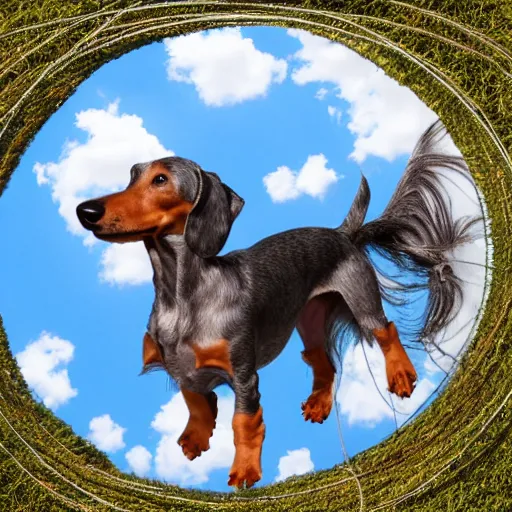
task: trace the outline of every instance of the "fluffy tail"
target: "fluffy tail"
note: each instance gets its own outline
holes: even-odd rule
[[[450,200],[442,181],[446,171],[453,171],[469,179],[469,173],[462,157],[446,155],[436,146],[447,133],[441,122],[437,121],[424,132],[415,148],[404,173],[388,205],[380,217],[363,225],[369,201],[368,183],[363,179],[358,194],[344,223],[339,229],[345,231],[359,248],[366,252],[372,247],[379,254],[396,265],[401,273],[407,272],[408,284],[379,270],[380,274],[387,278],[380,283],[384,298],[405,297],[405,292],[426,288],[430,292],[421,328],[414,334],[423,340],[430,340],[447,326],[458,313],[463,300],[462,281],[454,273],[449,261],[450,252],[475,238],[469,231],[482,217],[466,217],[453,221]],[[411,284],[411,277],[417,280]]]

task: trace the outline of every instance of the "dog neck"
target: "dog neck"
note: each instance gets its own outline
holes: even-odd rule
[[[154,273],[153,280],[157,299],[163,300],[170,305],[178,301],[186,301],[192,294],[193,290],[199,286],[201,277],[205,275],[205,271],[210,262],[198,256],[191,251],[181,235],[168,235],[160,238],[148,238],[144,242],[150,258]]]

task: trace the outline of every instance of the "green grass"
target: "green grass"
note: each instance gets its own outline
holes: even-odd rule
[[[258,2],[189,4],[116,1],[3,0],[0,11],[0,194],[4,189],[22,154],[43,124],[84,79],[105,63],[143,45],[170,36],[225,25],[260,24],[302,28],[343,43],[375,62],[394,78],[411,89],[440,116],[463,153],[485,198],[491,222],[494,250],[493,275],[487,307],[475,337],[457,373],[434,404],[410,424],[379,445],[352,459],[350,467],[358,474],[364,500],[364,509],[496,511],[512,510],[512,443],[510,433],[512,422],[512,356],[511,343],[512,317],[511,155],[512,151],[512,5],[510,0],[415,0],[402,4],[385,0],[276,2],[273,7]],[[360,509],[360,493],[351,472],[344,466],[233,495],[184,490],[120,473],[105,456],[32,398],[9,349],[5,332],[0,322],[0,509],[8,511],[95,510],[193,510],[351,511]],[[136,5],[149,7],[113,17],[116,12]],[[67,53],[75,51],[74,60],[62,59],[60,68],[54,64]],[[397,48],[421,62],[427,70],[407,58]],[[435,17],[416,8],[431,10],[441,16]],[[283,495],[293,495],[272,500],[260,498]],[[26,95],[43,72],[45,77]],[[230,19],[232,13],[244,14],[244,18]],[[181,25],[158,26],[180,20]],[[197,501],[176,501],[179,497]],[[21,100],[18,110],[10,111]]]

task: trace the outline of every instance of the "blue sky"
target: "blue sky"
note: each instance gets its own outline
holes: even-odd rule
[[[172,153],[197,161],[204,169],[215,172],[247,201],[223,252],[246,247],[271,234],[299,226],[337,226],[342,222],[359,184],[361,169],[368,178],[372,193],[369,218],[381,213],[402,173],[415,142],[436,116],[408,90],[350,50],[303,32],[263,27],[201,33],[146,46],[102,67],[52,116],[27,150],[0,203],[4,244],[0,306],[12,349],[34,394],[78,432],[105,451],[119,468],[186,486],[227,491],[227,476],[233,455],[231,420],[233,397],[228,389],[220,389],[219,422],[208,453],[190,463],[175,444],[187,420],[185,405],[162,372],[140,377],[142,341],[153,298],[150,265],[141,244],[109,245],[92,239],[79,225],[73,213],[78,201],[127,186],[130,165]],[[304,423],[299,405],[310,394],[312,374],[300,358],[301,342],[295,332],[281,357],[260,372],[260,388],[267,432],[263,450],[263,478],[259,485],[315,469],[325,469],[343,461],[334,411],[323,425]],[[373,384],[361,346],[347,353],[338,397],[345,442],[350,456],[379,442],[395,430],[393,414],[378,392],[388,400],[382,354],[378,350],[365,349],[379,389]],[[400,410],[399,423],[424,402],[444,375],[425,353],[411,353],[420,379],[411,399],[393,401]],[[470,324],[445,347],[456,356],[467,337],[482,298],[484,274],[477,266],[459,267],[473,284],[467,284],[468,298],[457,325]],[[456,214],[478,213],[474,191],[468,190],[455,201]],[[481,241],[463,249],[459,259],[485,262],[485,246]],[[434,352],[431,357],[447,372],[452,360]],[[400,313],[387,308],[390,320]]]

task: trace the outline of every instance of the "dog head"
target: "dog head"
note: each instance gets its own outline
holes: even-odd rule
[[[78,205],[76,211],[81,224],[98,238],[105,241],[121,243],[139,241],[149,237],[160,237],[172,234],[183,235],[191,251],[204,258],[214,256],[220,252],[228,237],[232,224],[243,208],[244,200],[229,187],[223,183],[216,174],[202,170],[195,162],[179,157],[169,157],[147,163],[135,164],[131,170],[130,182],[125,190],[84,202]]]

